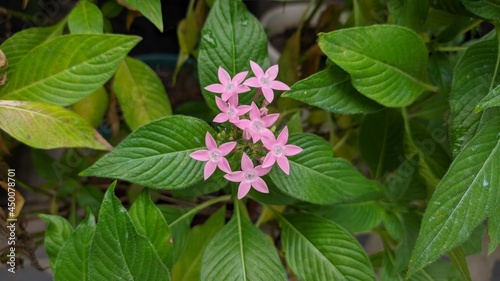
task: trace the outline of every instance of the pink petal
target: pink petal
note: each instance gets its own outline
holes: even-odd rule
[[[250,132],[253,142],[254,143],[258,142],[261,138],[260,134],[259,133],[252,130]]]
[[[225,113],[219,113],[213,120],[213,122],[219,123],[223,123],[227,121],[228,121],[228,115]]]
[[[280,145],[285,145],[287,143],[289,135],[287,126],[285,126],[279,135],[277,139],[277,143],[282,144]]]
[[[254,168],[254,169],[258,176],[261,177],[269,173],[269,172],[272,168],[273,167],[269,167],[265,168],[261,166],[263,165],[260,165]]]
[[[250,113],[249,113],[251,121],[258,119],[260,119],[260,112],[258,108],[254,102],[252,102],[251,107]]]
[[[221,96],[222,100],[225,101],[229,100],[232,96],[236,94],[236,92],[223,92]]]
[[[257,78],[257,79],[263,76],[264,74],[264,73],[261,67],[256,63],[252,61],[250,61],[250,65],[252,70],[254,74]]]
[[[217,149],[217,145],[213,137],[207,131],[205,138],[206,145],[208,149],[208,150]]]
[[[273,80],[276,79],[277,75],[278,75],[279,69],[278,65],[274,65],[272,66],[266,70],[265,75],[266,76],[267,76],[269,80]]]
[[[245,171],[251,169],[253,169],[254,166],[252,161],[246,153],[243,153],[242,157],[241,166],[242,170]]]
[[[226,173],[230,173],[232,172],[228,161],[226,158],[221,158],[217,165],[219,168],[221,170]]]
[[[208,161],[209,159],[209,151],[207,150],[199,150],[190,154],[189,156],[194,159],[200,161]]]
[[[260,88],[261,86],[260,82],[259,81],[256,77],[252,77],[248,79],[242,84],[244,85],[256,88]]]
[[[226,107],[226,111],[228,107],[229,109],[229,106],[237,107],[238,105],[239,100],[237,99],[239,98],[238,95],[232,95],[228,100],[228,106]]]
[[[220,145],[219,149],[221,152],[222,156],[226,156],[228,154],[233,150],[236,145],[236,142],[228,142],[221,145]]]
[[[244,172],[240,171],[236,171],[236,172],[229,173],[225,175],[224,174],[224,178],[230,181],[235,182],[239,182],[243,181],[244,177]]]
[[[239,94],[240,93],[244,93],[250,91],[250,88],[244,85],[237,85],[235,91],[235,92]]]
[[[239,117],[238,115],[234,115],[232,116],[228,119],[230,123],[234,124],[236,125],[239,121]]]
[[[219,80],[223,85],[227,85],[230,81],[231,83],[231,78],[228,72],[220,66],[219,67],[218,72],[218,76]]]
[[[238,199],[240,199],[247,195],[250,189],[251,185],[250,183],[243,181],[242,181],[239,186],[238,191]]]
[[[277,143],[275,138],[273,134],[264,134],[261,139],[264,145],[268,150],[272,150],[273,146]]]
[[[237,85],[241,84],[247,75],[248,73],[248,71],[245,71],[241,72],[235,75],[233,79],[232,78],[232,82],[236,85]]]
[[[210,161],[209,161],[205,164],[204,171],[204,180],[207,180],[214,172],[217,166],[217,164]]]
[[[262,167],[265,168],[271,167],[276,162],[276,158],[272,152],[269,152],[266,156],[262,164]]]
[[[216,93],[223,93],[225,89],[225,87],[223,85],[219,84],[212,84],[205,87],[205,90]]]
[[[289,175],[290,165],[289,167],[289,162],[287,158],[282,156],[282,157],[277,158],[277,162],[279,167],[285,172],[285,174]]]
[[[226,112],[228,108],[227,102],[226,104],[221,98],[217,97],[216,96],[215,100],[218,107],[222,112]]]
[[[256,178],[251,184],[255,190],[256,190],[262,193],[269,193],[269,189],[268,189],[267,185],[264,180],[260,178]]]
[[[284,148],[284,155],[287,156],[292,156],[297,154],[301,152],[302,152],[302,148],[299,147],[295,145],[285,145]]]
[[[271,83],[271,87],[272,89],[281,90],[290,90],[290,87],[284,83],[279,81],[272,81]]]
[[[235,125],[242,130],[246,130],[245,129],[250,127],[252,123],[250,120],[244,119],[242,120],[241,120],[236,124]]]
[[[279,114],[270,114],[265,116],[261,119],[265,127],[269,127],[273,125],[277,120],[279,118]]]
[[[247,105],[242,105],[237,107],[238,115],[240,116],[247,113],[251,110],[251,106]]]
[[[271,138],[271,136],[274,137],[273,133],[268,129],[267,128],[263,130],[260,133],[260,139],[267,138]]]
[[[262,92],[266,100],[270,103],[273,101],[274,97],[274,93],[272,89],[267,87],[262,87]]]

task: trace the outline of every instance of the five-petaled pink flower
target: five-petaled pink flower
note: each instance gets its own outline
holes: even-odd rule
[[[241,120],[235,125],[239,128],[243,130],[247,129],[250,133],[252,137],[254,143],[260,140],[263,135],[270,134],[272,135],[272,132],[267,128],[274,124],[278,118],[280,114],[269,114],[261,117],[261,113],[256,104],[252,102],[250,112],[249,111],[250,120]]]
[[[219,65],[218,73],[218,77],[221,83],[221,84],[216,83],[206,86],[205,89],[211,92],[218,93],[222,93],[221,97],[223,101],[227,101],[231,96],[249,91],[251,89],[245,85],[240,85],[243,81],[248,73],[248,71],[244,71],[237,74],[231,79],[229,73],[221,67]]]
[[[228,99],[227,103],[220,98],[216,96],[216,103],[218,107],[222,112],[215,117],[213,121],[219,123],[223,123],[229,120],[230,123],[237,124],[240,119],[239,117],[250,111],[251,107],[248,105],[244,105],[238,106],[238,95],[233,95]]]
[[[217,167],[226,173],[231,173],[231,169],[229,164],[225,156],[231,152],[234,148],[236,146],[236,142],[230,142],[222,144],[219,148],[213,137],[207,132],[205,138],[206,146],[208,150],[199,150],[194,152],[190,154],[190,157],[196,160],[201,161],[207,162],[204,168],[204,178],[205,180],[212,175]]]
[[[254,168],[254,165],[252,161],[245,152],[243,154],[241,164],[242,171],[238,171],[227,174],[224,177],[228,180],[234,182],[240,182],[238,189],[238,199],[242,198],[249,192],[251,187],[258,191],[262,193],[270,193],[266,183],[261,177],[267,174],[270,170],[270,168],[264,168],[260,165]]]
[[[250,87],[261,88],[263,94],[266,100],[270,103],[274,100],[274,90],[291,90],[285,83],[275,80],[278,74],[279,68],[277,64],[272,66],[264,72],[262,68],[256,63],[250,60],[250,64],[253,72],[256,77],[252,77],[246,80],[243,84]]]
[[[261,167],[267,168],[271,167],[276,161],[279,167],[288,175],[289,175],[290,168],[288,159],[285,157],[295,155],[301,152],[302,150],[301,148],[295,145],[286,145],[288,138],[288,128],[285,126],[282,131],[276,140],[273,134],[266,135],[262,137],[262,141],[264,145],[269,151],[264,160]]]

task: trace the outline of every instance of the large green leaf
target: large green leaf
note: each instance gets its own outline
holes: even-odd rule
[[[470,11],[475,14],[481,17],[488,19],[496,19],[500,18],[500,0],[460,0],[465,7]]]
[[[298,199],[309,202],[319,204],[330,204],[347,201],[354,201],[360,198],[368,196],[376,196],[379,191],[378,185],[374,182],[368,180],[362,175],[349,163],[345,160],[333,157],[333,151],[330,145],[320,137],[309,134],[295,134],[290,137],[289,142],[302,148],[302,152],[294,156],[288,157],[290,164],[290,175],[287,175],[275,166],[270,173],[270,177],[277,187],[286,194]]]
[[[233,281],[236,280],[287,280],[285,270],[282,265],[277,252],[270,240],[243,215],[241,207],[235,204],[235,211],[231,220],[219,231],[208,245],[202,258],[201,275],[201,280]]]
[[[103,15],[98,7],[94,4],[89,1],[85,0],[84,1],[80,1],[70,14],[68,20],[68,25],[69,29],[72,34],[103,34]]]
[[[330,67],[294,84],[289,91],[282,96],[287,97],[321,108],[330,112],[345,114],[370,113],[382,109],[380,105],[362,95],[352,86],[350,77],[347,73],[337,66]]]
[[[54,274],[54,279],[66,281],[79,280],[84,281],[88,280],[88,271],[89,255],[91,242],[95,232],[96,224],[94,216],[90,213],[85,220],[79,225],[68,240],[61,249],[54,267],[52,267]]]
[[[132,47],[138,43],[140,39],[134,36],[114,35],[109,34],[103,35],[77,34],[60,36],[33,49],[17,64],[15,73],[9,77],[7,84],[1,88],[0,93],[4,99],[40,101],[65,106],[77,102],[102,86],[115,72],[119,64]]]
[[[113,80],[112,88],[118,99],[126,121],[130,129],[135,130],[141,126],[165,116],[173,114],[164,86],[159,78],[149,66],[142,62],[133,58],[127,57],[120,65]]]
[[[51,40],[61,35],[65,25],[65,21],[62,21],[56,25],[49,27],[45,27],[29,28],[16,33],[2,44],[0,48],[7,57],[9,66],[9,79],[14,75],[18,64],[27,54],[38,46]]]
[[[241,0],[219,0],[216,1],[209,14],[202,30],[199,55],[198,59],[200,83],[202,88],[214,83],[220,83],[217,74],[219,66],[227,70],[231,76],[243,71],[250,70],[248,78],[252,75],[249,62],[251,60],[262,66],[268,65],[267,37],[258,20],[251,14],[250,14]],[[203,94],[210,108],[218,113],[219,110],[215,103],[214,93],[203,90]],[[246,94],[240,94],[240,104],[249,104],[253,97],[253,91]]]
[[[484,99],[480,101],[476,108],[476,111],[480,111],[491,107],[496,107],[500,106],[500,85],[498,85],[493,89],[492,89]]]
[[[362,123],[359,136],[360,148],[363,158],[371,169],[373,177],[377,179],[389,172],[397,168],[404,158],[404,147],[403,143],[404,129],[404,121],[400,113],[394,110],[389,109],[370,115],[366,116]]]
[[[148,1],[140,0],[122,0],[129,4],[140,12],[158,28],[162,33],[164,28],[163,23],[161,0],[146,0]]]
[[[16,101],[4,100],[0,102],[0,128],[18,140],[36,148],[49,149],[63,147],[85,147],[104,150],[111,147],[84,119],[75,113],[58,106],[43,103],[27,101]]]
[[[83,171],[80,175],[87,176],[95,176],[122,179],[141,185],[154,188],[179,189],[203,180],[203,167],[205,163],[193,159],[188,155],[197,150],[206,149],[204,140],[206,132],[214,132],[205,122],[195,118],[184,116],[169,116],[150,123],[133,132],[114,149],[109,153],[105,155],[89,168]]]
[[[460,152],[441,181],[429,203],[424,216],[419,236],[410,263],[410,275],[435,260],[441,255],[463,243],[480,223],[487,218],[500,203],[500,193],[496,187],[500,185],[500,135],[500,119],[496,118],[487,124]]]
[[[225,222],[226,209],[223,207],[216,212],[202,225],[193,227],[189,232],[187,239],[187,247],[174,266],[172,270],[172,281],[179,281],[200,280],[201,259],[206,248],[209,243],[219,230],[224,226]]]
[[[163,264],[155,250],[149,241],[138,233],[127,212],[119,200],[114,194],[115,181],[109,188],[105,195],[99,215],[99,220],[91,246],[90,250],[89,267],[89,280],[146,280],[150,281],[159,280],[170,280],[170,274],[167,267]]]
[[[496,85],[500,80],[500,75],[496,70],[500,65],[500,59],[498,56],[498,40],[489,40],[477,43],[467,49],[459,61],[456,65],[452,91],[450,95],[451,120],[450,127],[450,140],[453,153],[455,157],[465,144],[471,140],[471,139],[482,126],[490,121],[492,117],[500,115],[500,108],[494,108],[487,109],[478,114],[474,113],[475,106],[490,92],[492,85]]]
[[[309,214],[294,213],[284,217],[278,217],[282,232],[281,236],[286,259],[287,263],[295,274],[302,280],[376,280],[374,273],[368,258],[362,247],[353,236],[332,221]]]
[[[171,233],[167,223],[161,212],[152,201],[150,197],[149,190],[145,189],[134,202],[131,207],[129,213],[133,223],[139,235],[141,235],[148,238],[162,262],[170,269],[173,264],[173,247]]]
[[[409,29],[393,25],[377,25],[373,26],[343,29],[324,34],[320,34],[318,42],[320,47],[327,56],[351,75],[353,85],[359,92],[383,105],[390,107],[397,107],[411,104],[423,91],[429,90],[436,91],[437,88],[427,83],[427,50],[421,37]]]
[[[39,214],[40,218],[48,223],[48,226],[45,235],[45,248],[48,255],[51,267],[54,268],[58,256],[61,250],[71,236],[73,232],[73,228],[67,220],[62,217],[53,215]]]
[[[72,105],[71,108],[73,111],[77,113],[85,119],[91,126],[95,128],[100,125],[102,120],[106,113],[108,109],[109,101],[109,97],[105,87],[101,87],[83,99]]]

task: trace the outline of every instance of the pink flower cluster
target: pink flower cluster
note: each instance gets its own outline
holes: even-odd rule
[[[274,97],[274,90],[290,90],[288,86],[282,82],[275,80],[278,73],[278,65],[273,65],[264,72],[260,66],[251,60],[250,65],[255,76],[244,81],[249,71],[240,72],[232,78],[227,71],[219,66],[218,73],[219,83],[209,85],[204,89],[222,95],[215,98],[216,104],[221,111],[213,121],[219,123],[230,122],[234,130],[240,129],[241,136],[238,140],[224,143],[219,146],[213,137],[207,131],[205,139],[207,149],[199,150],[189,154],[193,159],[205,162],[204,171],[204,180],[208,179],[214,172],[218,168],[224,172],[227,180],[234,182],[240,182],[238,190],[238,199],[242,198],[249,192],[251,187],[260,192],[265,193],[269,192],[267,185],[261,177],[267,174],[275,163],[288,175],[290,171],[289,161],[286,156],[294,156],[303,150],[298,146],[286,144],[288,140],[288,129],[286,125],[276,139],[270,128],[277,120],[280,114],[269,114],[266,107],[259,108],[253,101],[250,105],[239,105],[239,94],[250,91],[250,87],[258,88],[255,100],[261,92],[267,103],[271,103]],[[246,152],[242,152],[241,171],[232,171],[229,162],[225,157],[230,153],[236,151],[250,151],[258,165],[256,166]],[[251,138],[253,146],[249,143]],[[257,145],[260,140],[262,145]]]

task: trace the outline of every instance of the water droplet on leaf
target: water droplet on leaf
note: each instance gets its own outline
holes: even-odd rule
[[[207,45],[211,48],[215,48],[217,47],[217,43],[215,38],[213,35],[212,31],[208,29],[206,29],[202,31],[202,38],[205,43],[205,45]]]

